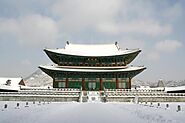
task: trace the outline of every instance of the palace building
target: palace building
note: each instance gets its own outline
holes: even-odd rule
[[[132,78],[147,68],[143,66],[139,66],[135,67],[129,65],[136,57],[141,51],[140,49],[127,49],[123,50],[119,47],[117,41],[113,44],[97,44],[93,45],[87,44],[74,44],[67,42],[65,47],[60,49],[43,49],[48,56],[55,64],[50,66],[46,65],[40,65],[39,68],[51,77],[53,78],[53,88],[82,88],[82,90],[92,90],[115,89],[131,89],[131,82]]]

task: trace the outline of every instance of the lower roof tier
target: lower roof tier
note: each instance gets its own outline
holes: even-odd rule
[[[107,78],[117,78],[115,77],[124,78],[132,78],[147,68],[142,66],[136,67],[130,67],[124,68],[122,67],[118,68],[114,68],[114,66],[111,70],[111,68],[106,69],[105,67],[104,69],[92,68],[92,67],[88,69],[88,68],[83,69],[85,68],[75,67],[71,67],[53,66],[45,66],[41,65],[43,66],[39,66],[40,69],[53,78],[58,77],[67,77],[74,78],[72,77],[87,78],[92,78],[96,77]]]

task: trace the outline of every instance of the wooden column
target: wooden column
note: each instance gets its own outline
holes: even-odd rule
[[[102,89],[102,78],[100,78],[100,92]]]
[[[116,66],[118,66],[117,62],[118,62],[117,58],[115,58],[115,62]]]
[[[82,90],[85,90],[85,78],[82,78]]]
[[[53,88],[58,88],[56,85],[55,78],[53,76]]]
[[[124,58],[124,66],[127,66],[127,62]]]
[[[128,87],[128,89],[131,89],[131,78],[129,78]]]
[[[68,88],[68,78],[66,78],[66,88]]]
[[[118,89],[119,88],[118,83],[118,77],[116,77],[116,89]]]

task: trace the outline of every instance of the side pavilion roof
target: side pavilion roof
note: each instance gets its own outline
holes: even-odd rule
[[[14,78],[0,77],[0,85],[6,85],[8,80],[10,82],[10,86],[16,86],[20,85],[20,82],[24,79],[20,78],[22,77]]]
[[[0,77],[0,90],[12,91],[16,91],[20,90],[20,87],[21,85],[25,86],[25,84],[22,78],[21,77],[17,78],[10,78],[4,77]]]

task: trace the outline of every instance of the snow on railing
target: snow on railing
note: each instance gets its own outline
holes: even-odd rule
[[[35,95],[35,96],[39,95],[43,96],[41,95],[47,96],[45,95],[49,96],[53,96],[51,95],[56,96],[72,96],[79,97],[80,93],[80,91],[76,89],[64,89],[60,90],[48,90],[50,91],[46,90],[41,90],[43,91],[39,90],[23,90],[16,92],[0,92],[0,95],[3,96],[14,96],[18,95],[20,96],[29,95],[27,96],[31,95]]]
[[[123,89],[105,89],[105,93],[107,97],[137,97],[135,96],[144,97],[185,97],[185,93],[167,93],[161,90],[141,90],[137,91],[139,90]]]

